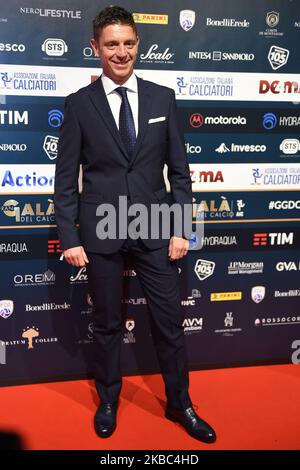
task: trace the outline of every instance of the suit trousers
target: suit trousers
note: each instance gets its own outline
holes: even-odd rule
[[[167,401],[170,406],[180,409],[186,409],[192,405],[188,391],[189,384],[187,356],[183,328],[183,310],[181,306],[178,278],[178,272],[176,262],[171,262],[168,258],[168,245],[151,251],[147,249],[141,240],[129,240],[125,241],[122,247],[115,253],[111,254],[87,253],[89,261],[87,268],[90,292],[93,302],[95,378],[96,388],[102,403],[114,403],[118,401],[122,383],[122,375],[120,358],[123,320],[122,313],[123,279],[124,262],[127,255],[131,255],[133,266],[139,278],[147,303],[148,311],[150,315],[150,327],[161,371],[164,381]]]

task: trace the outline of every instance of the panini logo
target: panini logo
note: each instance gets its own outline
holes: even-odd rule
[[[215,301],[224,301],[237,300],[241,300],[242,298],[242,292],[224,292],[222,293],[211,293],[210,295],[210,299],[212,302]]]
[[[167,25],[168,23],[168,15],[160,14],[139,13],[132,13],[135,23],[156,24],[162,24]]]

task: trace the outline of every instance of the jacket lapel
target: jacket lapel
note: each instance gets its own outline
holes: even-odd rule
[[[129,157],[126,150],[115,122],[115,120],[111,111],[106,95],[102,83],[100,76],[91,86],[89,92],[90,99],[100,115],[105,125],[120,148],[120,149],[127,159],[129,159]]]

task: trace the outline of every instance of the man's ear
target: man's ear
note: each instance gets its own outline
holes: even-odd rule
[[[99,49],[97,41],[93,38],[90,40],[90,44],[93,50],[96,57],[99,57]]]

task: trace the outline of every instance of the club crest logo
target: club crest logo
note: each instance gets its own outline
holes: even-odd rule
[[[251,297],[254,302],[258,304],[259,303],[264,299],[265,295],[265,287],[263,286],[256,286],[252,288],[251,293]]]
[[[191,10],[182,10],[180,11],[179,20],[180,26],[182,27],[184,31],[188,31],[194,27],[196,15],[195,11]]]
[[[0,303],[0,316],[5,319],[9,318],[12,314],[14,310],[14,302],[11,300],[1,300]]]

